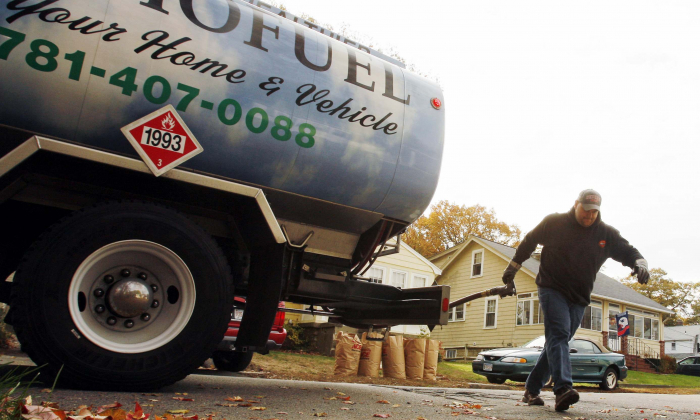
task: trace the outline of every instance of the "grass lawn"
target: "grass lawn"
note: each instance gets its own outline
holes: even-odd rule
[[[438,373],[446,376],[453,380],[460,380],[475,383],[488,383],[485,376],[473,373],[471,363],[449,362],[441,362],[438,366]]]
[[[650,385],[668,385],[680,388],[700,388],[700,377],[684,375],[670,374],[657,374],[633,371],[628,371],[628,376],[622,383],[622,387],[626,384],[631,384],[635,385],[639,384]]]

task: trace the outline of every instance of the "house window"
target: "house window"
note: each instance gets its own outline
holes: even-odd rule
[[[392,271],[391,280],[391,285],[392,285],[399,288],[406,288],[407,273],[405,272],[396,271]]]
[[[453,359],[457,357],[457,350],[455,349],[450,349],[446,350],[445,358],[448,359]]]
[[[384,277],[385,269],[381,267],[373,267],[368,270],[367,277],[368,277],[370,282],[382,284],[384,281],[383,282]]]
[[[491,298],[486,300],[485,305],[485,311],[484,328],[495,328],[497,324],[497,320],[496,316],[497,312],[497,298]]]
[[[516,310],[516,325],[530,325],[543,323],[543,319],[544,319],[541,308],[539,304],[538,296],[537,292],[530,293],[518,294],[518,300]]]
[[[591,300],[591,304],[586,307],[582,320],[581,324],[581,328],[588,329],[596,331],[602,331],[602,301]]]
[[[466,304],[462,304],[464,305],[459,305],[450,309],[449,320],[450,322],[459,321],[464,321],[465,319],[465,310]]]
[[[472,272],[471,277],[479,277],[483,275],[483,261],[484,253],[483,249],[481,250],[477,250],[472,253]]]
[[[425,287],[427,283],[427,277],[423,276],[414,275],[412,283],[414,288],[419,287]]]
[[[658,315],[650,312],[633,312],[629,310],[629,314],[630,336],[633,336],[637,338],[641,338],[658,341],[659,339],[659,324]]]
[[[671,350],[674,351],[676,350],[676,343],[674,342],[672,343],[671,344]]]

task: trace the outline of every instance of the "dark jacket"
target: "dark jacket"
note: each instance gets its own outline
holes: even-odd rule
[[[619,231],[603,222],[600,213],[594,223],[588,228],[581,226],[575,219],[574,207],[567,213],[556,213],[548,216],[526,236],[517,249],[513,261],[520,264],[527,260],[539,244],[543,245],[540,267],[536,280],[537,285],[554,289],[562,293],[570,302],[582,305],[590,305],[590,297],[597,273],[609,257],[633,269],[636,260],[643,258],[639,251],[620,235]]]

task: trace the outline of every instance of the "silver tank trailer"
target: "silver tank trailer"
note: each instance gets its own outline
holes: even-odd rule
[[[256,1],[260,8],[242,1],[106,0],[13,0],[0,9],[7,56],[1,61],[0,124],[132,156],[137,155],[119,129],[167,104],[173,104],[205,150],[181,167],[263,188],[269,196],[272,208],[293,238],[302,239],[306,231],[301,226],[326,226],[326,243],[335,241],[337,250],[324,245],[324,229],[317,229],[309,250],[345,257],[353,250],[360,235],[382,217],[398,221],[402,227],[412,222],[426,209],[437,185],[443,147],[444,111],[431,105],[444,101],[439,86],[381,58],[381,54],[331,33],[321,34],[310,22],[295,23],[285,12]],[[365,221],[318,222],[329,218],[329,203],[374,214]],[[21,36],[27,39],[10,51],[9,44]],[[349,232],[347,237],[329,232]]]

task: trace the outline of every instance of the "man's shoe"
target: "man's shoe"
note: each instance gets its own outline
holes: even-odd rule
[[[571,388],[564,389],[556,395],[555,404],[555,411],[564,411],[568,409],[572,405],[579,401],[579,396],[578,392]]]
[[[522,399],[522,401],[528,404],[529,406],[534,405],[544,405],[544,403],[543,399],[538,395],[540,394],[531,394],[526,388],[524,395]]]

